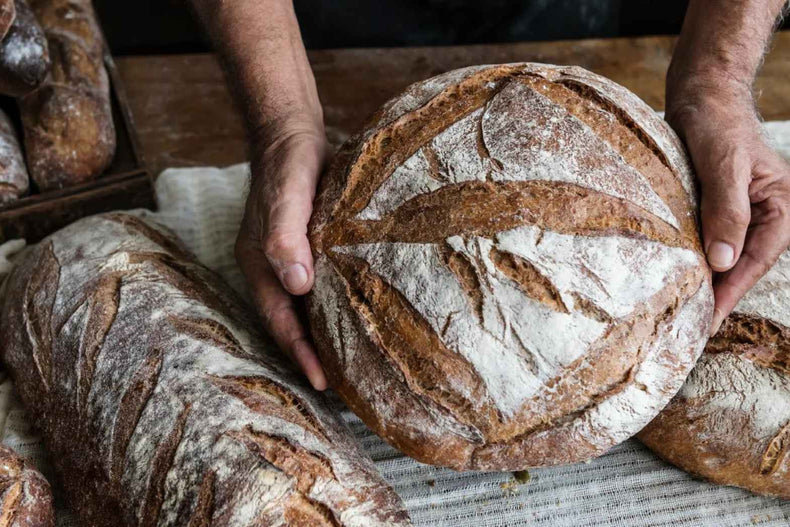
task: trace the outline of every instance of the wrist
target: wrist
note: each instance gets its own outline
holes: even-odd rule
[[[714,71],[703,69],[671,69],[667,76],[665,118],[677,131],[682,131],[695,121],[708,119],[712,115],[723,115],[732,116],[735,125],[759,122],[751,81],[745,82],[720,71]]]

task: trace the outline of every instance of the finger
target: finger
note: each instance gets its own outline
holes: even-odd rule
[[[324,158],[322,150],[312,143],[301,143],[291,147],[278,163],[275,173],[268,176],[267,184],[261,187],[261,191],[267,194],[260,197],[269,205],[264,207],[266,216],[266,226],[263,236],[263,251],[282,285],[290,294],[301,295],[309,291],[313,283],[313,261],[307,234],[307,227],[312,211],[312,204],[318,179]]]
[[[751,177],[750,157],[738,149],[729,149],[725,151],[706,145],[698,145],[696,149],[699,153],[695,159],[701,187],[701,216],[704,246],[709,264],[714,271],[721,272],[731,269],[740,258],[750,218],[749,184]]]
[[[327,386],[327,381],[319,360],[310,342],[306,331],[296,311],[293,299],[282,287],[266,259],[257,248],[251,249],[248,243],[240,242],[237,251],[237,258],[244,274],[251,288],[256,306],[266,330],[281,350],[294,361],[316,390],[324,390]]]
[[[741,257],[736,265],[729,271],[718,276],[714,285],[715,304],[714,313],[711,329],[711,336],[717,332],[723,321],[731,312],[744,295],[774,264],[790,242],[790,226],[783,216],[775,216],[768,221],[753,226],[749,229]]]

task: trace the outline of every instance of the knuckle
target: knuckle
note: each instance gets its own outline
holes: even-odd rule
[[[723,211],[723,215],[722,217],[727,223],[737,227],[744,228],[748,227],[751,219],[751,214],[747,211],[735,208],[730,208]]]
[[[282,259],[293,253],[299,247],[300,241],[300,236],[294,233],[274,231],[270,231],[265,237],[263,241],[263,248],[264,252],[268,258],[276,260]]]

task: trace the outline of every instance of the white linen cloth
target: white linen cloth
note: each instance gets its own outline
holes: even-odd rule
[[[760,497],[743,490],[703,482],[660,460],[636,440],[626,441],[603,456],[588,463],[530,470],[530,480],[522,485],[509,473],[460,473],[421,464],[404,456],[378,438],[346,409],[342,416],[382,473],[400,495],[418,527],[493,527],[526,526],[579,527],[699,526],[703,527],[786,526],[790,523],[790,501]],[[248,165],[236,165],[225,169],[209,168],[169,169],[162,173],[155,184],[160,212],[146,213],[174,230],[204,264],[218,272],[237,290],[243,291],[244,283],[233,257],[233,244],[242,215],[248,177]],[[27,422],[24,411],[13,394],[10,380],[0,372],[0,436],[3,442],[29,458],[47,475],[55,488],[58,525],[62,527],[77,525],[64,503],[40,440]],[[790,126],[789,122],[766,123],[766,130],[780,151],[790,159]],[[4,268],[5,252],[0,247],[0,273]]]

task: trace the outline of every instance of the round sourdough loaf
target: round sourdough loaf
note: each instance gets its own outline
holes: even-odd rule
[[[676,397],[639,435],[640,439],[661,457],[683,469],[717,483],[742,487],[757,493],[790,498],[790,460],[787,455],[790,448],[790,252],[786,252],[777,263],[740,302],[705,348],[705,352]]]
[[[343,145],[321,183],[310,228],[317,281],[308,301],[313,336],[330,381],[347,403],[378,434],[405,453],[421,461],[460,469],[505,470],[586,460],[633,435],[653,418],[678,390],[705,344],[712,308],[710,273],[700,246],[696,221],[693,176],[679,139],[642,101],[620,86],[581,69],[531,64],[512,64],[461,69],[415,84],[383,107],[362,132]]]

